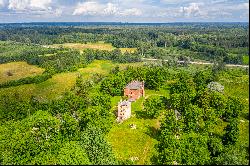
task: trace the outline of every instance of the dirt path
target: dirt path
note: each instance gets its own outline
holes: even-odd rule
[[[208,62],[194,61],[193,62],[189,62],[190,64],[194,64],[207,65],[213,65],[213,63]],[[233,67],[238,67],[249,68],[249,65],[241,65],[231,64],[227,64],[224,66]],[[157,61],[161,60],[162,59],[157,59],[145,58],[141,58],[142,60]],[[176,61],[179,63],[184,63],[184,61]],[[169,60],[164,60],[166,62]]]

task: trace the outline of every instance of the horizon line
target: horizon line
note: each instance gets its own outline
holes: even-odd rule
[[[65,21],[44,21],[38,22],[40,21],[36,21],[32,22],[7,22],[1,23],[0,21],[0,24],[22,24],[39,23],[113,23],[130,24],[161,24],[178,23],[248,23],[249,25],[249,20],[248,22],[246,21],[184,21],[168,22],[125,22],[119,21],[121,22],[111,21],[106,21],[108,22],[104,21],[105,22],[97,21],[85,21],[87,22],[81,21],[75,21],[71,22]]]

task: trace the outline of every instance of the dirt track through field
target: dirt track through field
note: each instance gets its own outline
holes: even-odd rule
[[[207,62],[193,61],[195,62],[189,62],[189,64],[193,64],[206,65],[213,65],[213,63]],[[231,67],[238,67],[249,68],[249,65],[241,65],[231,64],[227,64],[224,66]],[[161,61],[161,59],[154,59],[146,58],[142,58],[142,60],[155,61]],[[176,61],[179,63],[184,63],[184,61]],[[166,62],[169,60],[164,60]]]

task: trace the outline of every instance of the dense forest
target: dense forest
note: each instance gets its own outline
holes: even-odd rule
[[[0,24],[0,161],[1,165],[37,164],[110,165],[150,164],[163,165],[188,164],[209,165],[249,165],[249,107],[248,100],[249,68],[227,68],[225,64],[248,64],[249,51],[248,24],[224,23],[143,24],[117,24],[45,23],[32,24]],[[134,159],[134,153],[128,157],[121,157],[125,152],[124,156],[131,151],[115,150],[116,145],[109,134],[119,127],[128,127],[127,123],[117,124],[115,114],[117,103],[123,96],[124,87],[133,80],[145,81],[146,96],[132,104],[134,117],[126,121],[130,123],[137,123],[138,128],[136,132],[145,134],[156,143],[142,150],[137,156],[146,156],[148,159]],[[45,91],[44,99],[52,90],[47,87],[57,83],[49,82],[57,76],[67,79],[63,74],[75,74],[74,85],[65,91],[56,98],[43,100],[35,93],[26,97],[24,91],[28,91],[28,87],[35,86],[35,92]],[[14,76],[17,71],[2,69],[1,65],[21,62],[44,69],[42,74],[23,77],[19,79],[8,79]],[[74,48],[58,47],[51,47],[56,44],[73,43],[96,43],[101,41],[112,44],[114,50],[105,50],[88,48],[79,50]],[[197,66],[189,64],[190,60],[215,62],[210,66]],[[157,122],[158,127],[147,126],[138,122]],[[119,48],[136,48],[135,52],[122,52]],[[121,135],[127,139],[126,144],[133,142],[133,137],[125,134]],[[97,62],[103,71],[98,71],[97,66],[88,70],[92,64]],[[143,62],[143,58],[153,58],[159,60],[154,62]],[[146,155],[144,151],[149,148],[153,151]],[[1,77],[1,70],[3,70],[4,77]],[[185,63],[177,62],[184,59]],[[136,141],[139,147],[142,143]]]
[[[218,23],[210,24],[192,24],[172,24],[148,25],[135,24],[128,25],[124,24],[118,25],[98,25],[80,26],[72,27],[72,25],[58,27],[53,24],[35,24],[32,26],[28,24],[20,24],[16,25],[10,24],[1,24],[0,29],[0,40],[5,41],[9,40],[23,43],[47,45],[49,44],[68,43],[82,43],[104,41],[107,43],[112,43],[113,46],[117,48],[137,48],[139,54],[145,57],[163,58],[164,59],[175,57],[186,56],[192,58],[213,61],[221,60],[226,63],[239,64],[244,64],[244,57],[249,55],[248,49],[249,39],[248,23],[241,23],[222,24]]]

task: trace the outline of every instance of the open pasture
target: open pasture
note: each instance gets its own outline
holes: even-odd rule
[[[45,47],[56,48],[62,47],[76,49],[78,50],[82,50],[81,51],[85,49],[95,49],[102,50],[111,51],[115,49],[117,49],[111,45],[113,44],[107,43],[105,43],[101,41],[100,42],[92,43],[85,43],[87,44],[81,43],[69,43],[59,44],[55,44],[47,46]],[[121,52],[124,53],[127,51],[127,52],[132,53],[137,49],[135,48],[120,48]]]
[[[10,63],[4,64],[0,64],[0,83],[2,83],[13,80],[17,80],[22,78],[34,76],[41,74],[44,72],[44,69],[31,65],[30,65],[25,62],[12,62]]]
[[[22,85],[14,87],[4,88],[0,89],[0,94],[10,94],[12,95],[19,94],[24,98],[28,99],[29,97],[33,96],[37,97],[40,101],[46,101],[56,99],[60,97],[63,93],[71,89],[75,84],[76,78],[78,74],[82,74],[84,79],[86,79],[86,80],[95,74],[100,74],[104,75],[108,74],[110,70],[114,67],[118,65],[123,69],[130,65],[133,66],[139,66],[140,64],[141,63],[129,64],[131,63],[125,64],[116,64],[106,60],[96,60],[90,64],[86,67],[84,68],[80,68],[78,71],[74,72],[67,72],[54,75],[52,78],[47,80],[47,81],[37,84],[30,84]],[[29,65],[25,63],[26,62],[17,62],[13,63],[7,64],[7,66],[11,64],[17,67],[18,65],[14,65],[19,64],[19,67],[25,64],[27,68],[23,68],[23,72],[21,73],[28,73],[30,74],[25,76],[31,76],[33,75],[29,73],[34,71],[34,69],[32,69],[28,68],[27,66],[35,68],[34,67],[34,66]],[[4,79],[0,79],[2,82],[7,81],[5,77],[5,81]],[[39,72],[42,73],[44,69],[36,68],[42,71]],[[1,67],[0,70],[0,74],[5,68],[6,70],[6,67],[1,70]],[[19,76],[20,77],[16,77],[16,79],[24,78]]]

